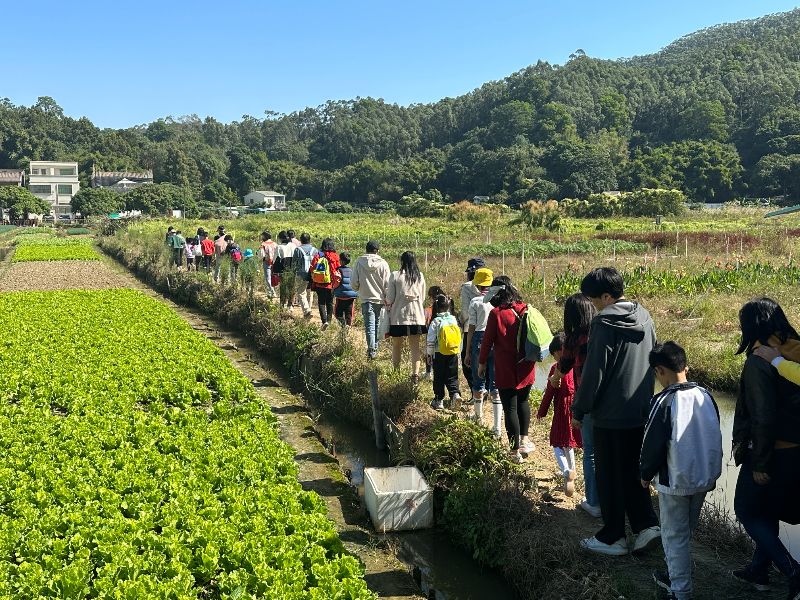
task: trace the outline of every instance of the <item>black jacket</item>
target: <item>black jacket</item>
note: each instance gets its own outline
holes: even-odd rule
[[[800,444],[800,387],[779,376],[776,369],[768,362],[751,354],[746,360],[742,372],[733,425],[733,439],[736,463],[740,464],[745,454],[750,454],[752,471],[769,473],[775,440],[780,440]]]
[[[654,325],[649,312],[636,302],[621,300],[603,309],[593,320],[590,331],[586,361],[583,366],[581,383],[578,387],[572,407],[573,414],[577,420],[582,420],[585,414],[591,414],[595,426],[612,429],[630,429],[643,426],[646,422],[655,382],[654,374],[649,365],[649,355],[656,341]]]

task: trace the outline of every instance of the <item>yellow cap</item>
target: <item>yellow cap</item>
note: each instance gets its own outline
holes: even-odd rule
[[[486,287],[491,286],[493,279],[493,273],[490,269],[486,268],[481,268],[476,271],[473,280],[473,285],[481,287]]]

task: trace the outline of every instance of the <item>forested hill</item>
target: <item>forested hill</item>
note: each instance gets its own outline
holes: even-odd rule
[[[153,168],[156,180],[194,189],[194,197],[210,203],[235,203],[235,197],[254,189],[276,189],[296,198],[388,206],[413,193],[456,200],[482,194],[513,205],[531,199],[582,197],[596,191],[645,187],[678,187],[697,201],[723,201],[743,196],[800,198],[800,9],[755,20],[718,26],[683,37],[656,54],[617,61],[597,60],[577,50],[563,66],[541,62],[462,96],[406,108],[369,98],[329,103],[287,115],[247,116],[229,125],[195,116],[161,119],[147,125],[120,130],[98,129],[87,119],[67,118],[53,99],[44,97],[31,108],[0,102],[0,168],[23,166],[28,159],[78,159],[84,179],[94,165],[107,170]]]

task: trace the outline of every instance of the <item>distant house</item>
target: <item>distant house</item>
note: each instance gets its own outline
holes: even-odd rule
[[[488,196],[483,196],[475,195],[477,196],[473,196],[472,201],[474,204],[479,205],[488,203],[490,201],[490,197]]]
[[[57,217],[71,216],[71,199],[79,191],[80,185],[78,177],[78,162],[34,161],[30,161],[29,172],[27,176],[27,186],[30,192],[37,196],[50,202],[51,206],[51,214]]]
[[[98,187],[110,189],[120,193],[124,193],[134,188],[144,184],[153,183],[153,174],[152,170],[147,170],[138,172],[126,171],[101,171],[97,170],[93,167],[91,182],[91,187]]]
[[[244,196],[244,203],[248,206],[256,204],[264,203],[265,208],[269,210],[286,210],[286,196],[273,191],[260,191],[253,191]]]
[[[16,186],[20,187],[24,185],[24,170],[12,169],[0,169],[0,186]]]

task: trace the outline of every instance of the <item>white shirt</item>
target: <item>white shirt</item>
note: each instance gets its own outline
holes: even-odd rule
[[[484,302],[484,295],[482,294],[471,300],[468,309],[468,316],[466,326],[467,331],[471,325],[475,325],[475,331],[485,331],[490,313],[493,308],[492,304],[488,302]]]

